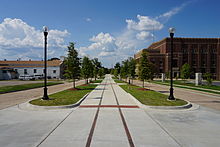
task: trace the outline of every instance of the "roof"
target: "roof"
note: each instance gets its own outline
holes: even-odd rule
[[[11,67],[9,68],[24,67],[44,67],[44,61],[0,61],[0,68]],[[60,66],[60,63],[61,65],[63,61],[59,60],[54,60],[50,61],[47,61],[47,66],[49,67],[53,67]]]

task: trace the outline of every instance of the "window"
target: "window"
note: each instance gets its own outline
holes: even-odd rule
[[[53,70],[53,73],[56,73],[56,70]]]
[[[27,69],[24,69],[24,74],[27,74]]]
[[[178,60],[174,59],[173,62],[173,67],[178,67]]]
[[[37,69],[34,69],[34,73],[37,73]]]
[[[5,70],[3,70],[3,73],[7,73],[7,71]]]

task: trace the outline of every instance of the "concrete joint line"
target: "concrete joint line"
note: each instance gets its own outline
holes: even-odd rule
[[[159,122],[160,121],[158,121],[151,116],[145,109],[144,112],[157,124],[167,135],[168,133],[168,137],[169,136],[181,147],[183,147],[179,141],[165,129]]]

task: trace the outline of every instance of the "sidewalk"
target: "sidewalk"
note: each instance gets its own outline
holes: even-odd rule
[[[32,146],[37,147],[58,147],[62,146],[69,147],[132,147],[134,146],[139,147],[151,146],[162,147],[182,147],[189,146],[196,147],[219,146],[220,142],[219,138],[220,134],[219,121],[220,123],[220,111],[216,111],[202,107],[192,110],[159,110],[138,108],[137,105],[131,96],[122,89],[108,76],[96,89],[92,91],[80,106],[73,109],[59,110],[32,111],[22,110],[15,106],[0,110],[0,145],[4,147],[28,147]]]

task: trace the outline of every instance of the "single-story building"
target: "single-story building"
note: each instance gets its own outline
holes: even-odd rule
[[[5,80],[17,78],[21,75],[40,76],[44,76],[44,61],[0,61],[0,78],[1,80]],[[54,78],[58,79],[63,78],[63,61],[61,60],[50,60],[52,61],[47,61],[47,77],[50,78]]]

